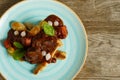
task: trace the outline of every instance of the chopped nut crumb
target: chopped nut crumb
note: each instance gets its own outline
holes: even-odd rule
[[[49,52],[45,57],[47,61],[51,58],[51,56]]]
[[[26,32],[24,31],[21,32],[21,37],[25,37],[26,36]]]

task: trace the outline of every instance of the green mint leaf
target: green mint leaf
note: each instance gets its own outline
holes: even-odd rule
[[[23,45],[22,44],[18,42],[14,42],[13,45],[18,48],[23,48]]]
[[[24,55],[26,51],[22,49],[17,49],[14,53],[13,58],[16,60],[20,60]]]
[[[53,27],[54,26],[51,26],[47,23],[46,22],[43,26],[43,29],[45,33],[46,34],[50,36],[54,36],[55,35],[55,31]]]

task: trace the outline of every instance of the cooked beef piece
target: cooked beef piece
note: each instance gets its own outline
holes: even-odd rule
[[[36,49],[33,47],[32,47],[28,49],[24,57],[24,59],[32,64],[40,63],[42,61],[44,57],[42,55],[41,50],[37,49]]]
[[[55,37],[48,37],[50,36],[46,37],[45,36],[43,37],[42,35],[42,38],[36,39],[35,38],[32,42],[32,47],[39,48],[43,51],[50,52],[50,53],[54,51],[58,45],[57,42],[57,38]]]
[[[46,21],[49,23],[49,21],[53,22],[49,24],[53,24],[51,25],[55,28],[56,32],[56,36],[61,39],[65,39],[67,37],[68,33],[66,26],[62,23],[64,22],[57,16],[56,15],[52,15],[48,16],[45,20]],[[57,26],[54,25],[59,25]]]
[[[22,45],[26,46],[30,46],[31,44],[31,36],[26,30],[26,36],[25,37],[21,37],[21,35],[20,35],[22,31],[17,31],[20,33],[17,35],[14,34],[15,31],[12,29],[10,31],[9,29],[8,35],[8,39],[13,46],[14,41],[15,42],[20,42]]]
[[[55,28],[56,32],[56,36],[61,39],[65,39],[67,37],[68,33],[66,26],[61,26],[63,27],[57,27]]]
[[[43,50],[47,52],[51,52],[54,51],[57,46],[57,37],[53,36],[49,36],[44,33],[44,31],[41,31],[41,32],[37,34],[37,35],[33,37],[32,42],[32,47],[41,48],[39,49]]]
[[[9,30],[8,34],[8,38],[11,44],[14,44],[12,43],[16,41],[17,42],[21,42],[21,37],[18,35],[15,36],[14,34],[14,30],[12,29],[10,30]]]
[[[49,21],[53,22],[52,23],[52,26],[55,27],[59,27],[63,26],[63,22],[58,16],[54,15],[50,15],[44,20],[48,22]],[[55,26],[55,22],[58,22],[58,26]]]

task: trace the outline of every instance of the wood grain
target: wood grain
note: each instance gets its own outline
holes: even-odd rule
[[[85,64],[83,68],[75,78],[74,80],[120,80],[120,41],[120,0],[73,0],[58,0],[60,1],[67,5],[76,12],[81,19],[86,29],[88,36],[89,43],[89,47],[87,59]],[[20,1],[21,0],[0,0],[0,16],[11,6],[16,3]]]

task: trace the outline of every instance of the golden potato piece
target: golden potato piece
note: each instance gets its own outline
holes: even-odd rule
[[[43,62],[43,63],[37,65],[37,66],[33,72],[34,74],[38,74],[40,72],[46,67],[48,63],[47,62]]]
[[[26,30],[26,28],[22,23],[18,22],[13,22],[12,21],[11,26],[13,30],[18,30],[18,31],[22,30]]]
[[[41,29],[40,28],[39,26],[35,26],[28,32],[33,36],[34,36],[39,33]]]
[[[7,50],[10,55],[12,56],[14,53],[15,49],[13,47],[9,47]]]
[[[61,40],[59,38],[57,41],[59,47],[61,47],[63,44]]]
[[[66,57],[66,52],[58,50],[57,50],[54,55],[54,58],[61,60],[64,60]]]

